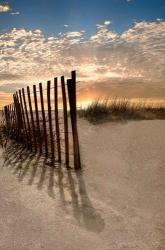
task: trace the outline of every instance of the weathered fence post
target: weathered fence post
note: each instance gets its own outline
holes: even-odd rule
[[[61,148],[60,135],[59,120],[58,105],[58,93],[57,78],[54,78],[54,99],[55,115],[55,119],[56,135],[56,140],[58,141],[56,141],[58,156],[58,161],[61,162]]]
[[[22,88],[23,104],[24,102],[25,114],[26,118],[25,123],[27,119],[27,135],[31,145],[32,145],[32,141],[31,134],[32,136],[31,130],[29,118],[28,113],[26,101],[25,95],[24,88]]]
[[[31,119],[31,123],[33,134],[34,149],[36,152],[37,150],[36,138],[35,129],[34,118],[33,113],[31,100],[30,91],[30,89],[28,85],[27,90],[28,97],[29,107]]]
[[[21,91],[19,89],[19,97],[18,101],[20,98],[20,105],[22,116],[23,129],[25,133],[26,134],[24,134],[26,139],[25,140],[27,145],[28,143],[28,139],[29,141],[28,136],[26,126],[25,114],[24,111],[22,99]],[[18,94],[17,97],[18,99]],[[16,93],[17,95],[17,92]]]
[[[9,129],[10,123],[9,118],[8,109],[6,105],[4,108],[4,112],[6,124],[7,131]]]
[[[3,124],[5,127],[5,116],[4,107],[2,110],[2,116]]]
[[[38,142],[40,153],[42,152],[41,135],[40,127],[39,118],[38,105],[37,98],[36,85],[33,85],[34,100],[35,108],[36,118],[37,132],[36,131],[37,135]]]
[[[64,124],[64,128],[65,144],[65,162],[68,167],[69,165],[69,146],[68,131],[68,121],[67,106],[66,97],[65,82],[64,76],[62,76],[61,79],[62,96],[63,102],[63,114]]]
[[[42,83],[39,83],[40,96],[41,106],[42,115],[43,127],[44,145],[45,143],[45,155],[48,156],[48,142],[47,138],[46,123],[45,112],[44,105],[43,92]]]
[[[21,138],[22,134],[22,130],[23,126],[22,117],[20,105],[18,98],[18,96],[19,95],[15,94],[13,96],[15,106],[16,114],[16,119],[17,123],[16,121],[17,127],[17,136],[18,142]]]
[[[16,111],[15,105],[13,102],[13,119],[14,133],[14,139],[17,133],[17,124]]]
[[[12,136],[14,139],[15,135],[15,109],[14,104],[11,105],[12,119]]]
[[[12,129],[12,122],[11,109],[11,104],[7,106],[8,108],[9,119],[10,125],[10,133]]]
[[[68,79],[67,82],[68,92],[70,108],[71,124],[72,128],[73,142],[74,160],[74,165],[76,169],[82,168],[81,167],[80,156],[79,143],[78,138],[77,121],[77,117],[76,100],[76,72],[74,71],[72,71],[72,79]]]
[[[50,139],[51,149],[51,156],[54,161],[55,152],[54,151],[54,143],[53,136],[52,121],[51,106],[50,90],[50,86],[51,82],[49,80],[47,83],[47,96],[48,110],[49,126]]]
[[[10,104],[9,107],[10,113],[10,117],[11,127],[13,131],[13,104]]]

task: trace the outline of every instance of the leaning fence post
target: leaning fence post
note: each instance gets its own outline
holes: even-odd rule
[[[38,106],[37,97],[36,86],[37,85],[33,85],[34,100],[35,108],[36,118],[37,132],[36,131],[37,135],[38,141],[40,153],[42,152],[41,136],[40,127],[39,119]]]
[[[3,124],[5,127],[5,120],[4,107],[2,110],[2,116]]]
[[[8,113],[10,125],[10,132],[11,134],[12,127],[12,123],[11,110],[11,104],[7,106],[8,110]]]
[[[15,135],[15,109],[14,104],[11,105],[12,119],[12,137],[16,136]]]
[[[23,128],[23,118],[22,114],[21,105],[19,99],[18,94],[19,93],[15,92],[16,103],[17,103],[18,114],[19,126],[21,132]]]
[[[47,83],[47,96],[48,110],[49,126],[50,139],[51,149],[51,154],[53,161],[54,159],[54,143],[53,136],[52,121],[51,106],[50,91],[50,86],[51,82],[49,80]]]
[[[31,130],[30,123],[28,113],[26,101],[24,88],[22,88],[23,104],[24,102],[25,114],[26,118],[25,121],[25,123],[27,119],[27,133],[29,140],[32,146],[32,142],[31,133],[32,135]]]
[[[18,99],[18,97],[15,93],[13,96],[15,106],[16,114],[16,119],[17,123],[16,121],[17,131],[17,137],[18,141],[20,140],[22,132],[22,117],[21,113],[20,106]]]
[[[33,137],[34,147],[35,151],[37,151],[36,136],[35,133],[35,127],[33,113],[31,101],[30,90],[29,86],[28,85],[27,90],[28,97],[29,107],[31,119],[31,124],[33,133]]]
[[[65,82],[64,76],[62,76],[61,79],[62,96],[63,102],[63,114],[64,124],[64,128],[65,144],[65,162],[68,167],[69,165],[69,147],[68,132],[68,122],[67,107],[66,97]]]
[[[70,108],[71,124],[72,128],[73,142],[74,160],[74,164],[76,170],[77,169],[81,168],[80,156],[79,143],[78,137],[77,122],[77,117],[76,100],[76,72],[74,71],[72,71],[72,79],[68,79],[67,82],[68,92]]]
[[[55,114],[55,119],[56,135],[57,144],[58,157],[58,161],[61,162],[61,148],[60,135],[59,120],[58,105],[58,93],[57,78],[54,78],[54,98]]]
[[[19,90],[20,105],[20,106],[22,113],[22,118],[24,131],[25,133],[26,143],[28,143],[28,138],[26,126],[25,116],[23,104],[22,99],[21,90]]]
[[[4,106],[4,112],[6,124],[7,132],[9,128],[9,119],[7,106]]]
[[[45,150],[45,155],[48,156],[48,142],[47,138],[46,123],[45,112],[44,105],[43,92],[42,83],[39,83],[40,96],[41,106],[42,115],[43,127],[44,138]]]
[[[10,119],[12,130],[13,128],[13,104],[11,104],[9,105],[10,115]]]
[[[17,124],[16,111],[15,103],[13,103],[13,115],[14,129],[14,139],[16,137],[17,131]]]

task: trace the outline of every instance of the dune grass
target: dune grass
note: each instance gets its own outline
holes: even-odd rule
[[[123,120],[137,120],[135,119],[143,120],[164,119],[165,119],[165,102],[160,104],[151,103],[143,102],[145,101],[134,102],[130,100],[121,98],[117,98],[115,99],[101,100],[95,101],[88,106],[87,108],[81,109],[78,112],[79,117],[84,118],[93,123],[98,123],[110,120],[112,121]]]

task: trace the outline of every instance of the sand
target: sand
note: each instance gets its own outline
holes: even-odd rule
[[[111,122],[95,126],[84,120],[78,120],[81,149],[81,156],[83,164],[82,172],[67,171],[64,167],[52,169],[44,159],[34,155],[29,155],[19,147],[15,148],[9,147],[6,152],[0,148],[0,249],[5,250],[66,250],[161,250],[165,249],[165,138],[165,121],[134,121],[121,123]]]

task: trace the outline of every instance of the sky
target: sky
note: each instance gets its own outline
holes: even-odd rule
[[[69,76],[71,70],[76,70],[79,83],[79,97],[81,100],[118,96],[122,96],[132,98],[165,98],[165,23],[164,19],[165,15],[165,5],[164,0],[85,0],[18,0],[11,0],[7,2],[0,1],[0,100],[1,106],[9,102],[14,91],[24,86],[48,80],[61,75]]]

